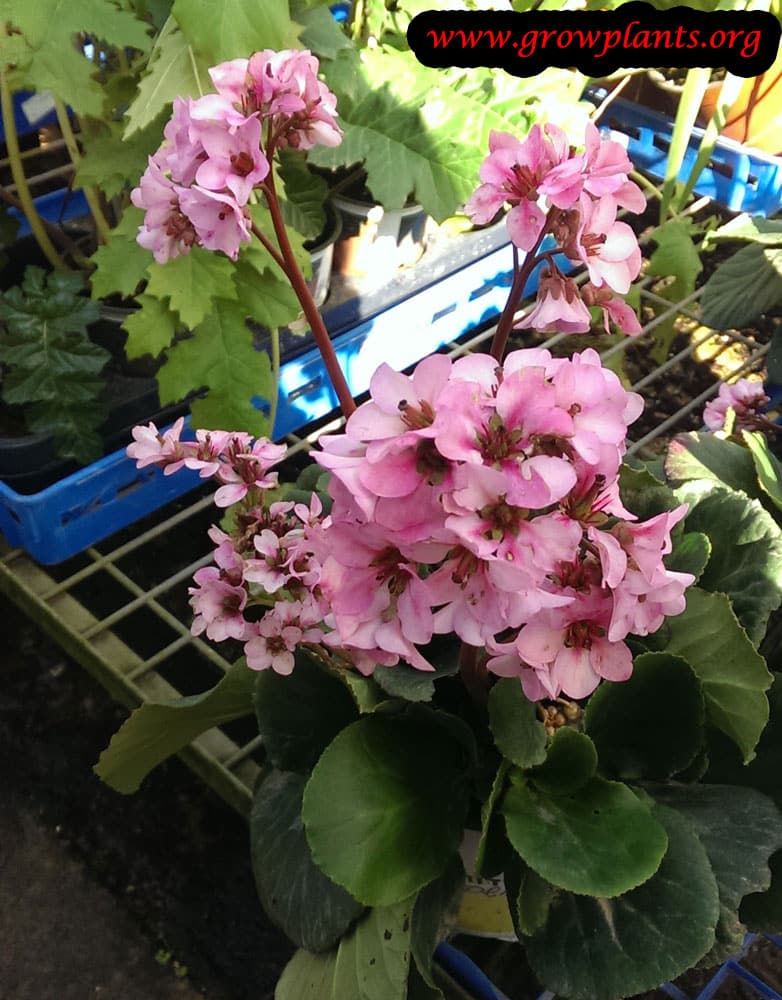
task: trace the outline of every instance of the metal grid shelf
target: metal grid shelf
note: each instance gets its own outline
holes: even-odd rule
[[[228,667],[232,651],[190,636],[187,587],[193,572],[210,561],[211,549],[205,530],[215,518],[210,492],[204,490],[179,500],[137,525],[57,567],[42,568],[21,550],[6,551],[0,560],[0,590],[13,600],[116,698],[127,706],[196,693],[212,685]],[[664,437],[696,425],[703,403],[717,392],[721,380],[762,370],[769,345],[736,332],[719,332],[698,327],[697,303],[700,291],[673,305],[658,296],[649,278],[641,281],[641,302],[662,308],[644,330],[648,332],[674,314],[697,329],[685,347],[632,385],[652,404],[672,369],[683,362],[708,367],[723,364],[719,374],[709,376],[707,386],[629,446],[629,454],[651,455]],[[247,815],[259,766],[256,754],[259,744],[250,727],[236,723],[221,730],[213,730],[196,740],[182,755],[186,763],[233,808]],[[493,332],[493,326],[447,347],[453,357],[485,347]],[[336,419],[305,437],[287,436],[292,456],[308,450],[323,431],[333,431],[341,422]],[[636,342],[627,337],[602,354],[609,362]],[[558,334],[544,342],[554,350],[568,338]]]

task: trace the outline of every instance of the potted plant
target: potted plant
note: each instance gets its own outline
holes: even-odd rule
[[[624,298],[641,265],[631,228],[616,219],[617,204],[639,205],[626,153],[591,127],[575,150],[556,126],[535,126],[523,143],[510,134],[492,134],[488,179],[469,199],[465,210],[480,223],[508,202],[507,228],[515,249],[514,282],[489,355],[426,358],[409,377],[382,365],[371,382],[369,401],[356,409],[289,241],[271,178],[276,138],[335,133],[334,104],[327,95],[296,117],[282,110],[300,53],[253,56],[219,106],[222,127],[251,105],[263,122],[259,187],[271,225],[253,234],[290,280],[329,369],[347,421],[293,486],[277,482],[285,448],[241,431],[199,431],[190,443],[175,429],[137,428],[129,452],[141,466],[188,467],[218,481],[215,504],[229,515],[211,531],[216,562],[198,571],[191,592],[195,633],[242,643],[244,655],[213,690],[168,707],[163,733],[156,705],[134,712],[101,757],[97,772],[122,792],[132,791],[155,764],[207,728],[255,712],[266,758],[249,822],[258,892],[268,913],[300,947],[278,982],[277,1000],[306,996],[384,999],[440,995],[431,956],[453,922],[466,877],[459,850],[468,829],[478,834],[475,874],[503,875],[512,922],[534,969],[548,987],[565,995],[601,1000],[650,989],[684,969],[735,948],[746,923],[763,923],[779,892],[768,866],[782,839],[768,768],[778,750],[779,687],[758,649],[781,599],[782,533],[761,503],[728,483],[621,463],[626,431],[642,404],[590,350],[561,360],[538,348],[504,353],[518,304],[534,266],[546,266],[527,325],[543,330],[585,331],[593,310],[630,335],[640,328]],[[168,211],[186,218],[175,234],[150,197],[142,241],[169,238],[181,254],[213,239],[184,187]],[[557,252],[586,264],[589,281],[579,288],[557,265]],[[303,94],[318,82],[309,63],[296,77]],[[226,246],[242,232],[242,218],[227,214]],[[174,149],[174,171],[187,169],[188,148]]]

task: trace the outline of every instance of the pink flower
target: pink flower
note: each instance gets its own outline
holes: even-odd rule
[[[293,670],[295,663],[295,651],[300,642],[318,642],[322,636],[320,630],[303,628],[300,620],[301,606],[298,602],[278,601],[270,611],[254,626],[249,627],[253,633],[244,646],[247,664],[250,669],[259,671],[270,668],[280,675],[289,675]]]
[[[599,288],[605,285],[622,294],[627,293],[633,280],[638,276],[641,263],[641,252],[635,234],[626,223],[616,221],[616,202],[608,195],[595,202],[585,194],[580,198],[581,221],[576,242],[576,249],[579,257],[586,264],[592,283]]]
[[[642,328],[634,309],[626,302],[618,296],[614,296],[608,287],[595,288],[590,282],[586,282],[581,289],[581,295],[587,306],[599,306],[602,310],[605,332],[610,333],[610,321],[614,324],[622,334],[633,336],[641,333]]]
[[[180,204],[182,211],[195,229],[199,244],[210,250],[220,250],[233,260],[237,260],[240,244],[251,240],[248,216],[232,195],[208,190],[197,185],[180,192]]]
[[[147,169],[141,179],[139,186],[131,192],[131,203],[145,211],[144,221],[138,232],[137,240],[141,246],[153,252],[154,258],[158,263],[164,263],[169,259],[188,254],[198,238],[193,224],[181,203],[181,198],[187,194],[187,189],[173,183],[165,174],[157,158],[150,156]]]
[[[243,587],[233,585],[224,579],[220,567],[208,566],[197,571],[194,575],[194,581],[198,587],[189,588],[190,603],[196,615],[191,627],[192,635],[200,635],[204,630],[209,638],[218,642],[231,638],[240,640],[244,638],[247,624],[242,613],[247,603],[247,593]]]
[[[550,268],[544,268],[541,274],[536,304],[531,313],[524,317],[521,326],[544,332],[580,333],[589,331],[591,324],[591,316],[581,297],[576,283],[559,272],[553,273]]]
[[[157,154],[175,182],[185,187],[189,186],[194,182],[197,171],[207,155],[200,140],[192,136],[192,110],[195,102],[190,98],[178,97],[174,99],[172,116],[164,130],[164,136],[168,144],[163,146]]]
[[[268,160],[260,149],[262,123],[256,118],[251,118],[232,130],[228,130],[220,125],[207,125],[198,131],[206,156],[198,168],[195,177],[197,184],[216,193],[228,188],[240,207],[246,205],[253,188],[264,180],[270,171]]]
[[[703,421],[709,431],[718,431],[723,429],[728,409],[732,408],[736,416],[735,427],[753,429],[758,427],[758,417],[764,424],[763,411],[770,401],[761,382],[742,378],[731,384],[721,384],[717,398],[707,401],[703,413]]]
[[[138,425],[132,429],[133,443],[127,447],[126,452],[129,458],[136,460],[137,468],[141,469],[152,464],[164,467],[164,475],[170,475],[182,468],[186,463],[185,445],[180,440],[185,418],[181,417],[161,434],[154,423],[150,422],[146,427]]]

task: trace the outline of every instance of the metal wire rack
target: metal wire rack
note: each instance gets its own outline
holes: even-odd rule
[[[234,651],[190,635],[187,585],[194,572],[211,560],[211,547],[205,530],[216,518],[210,492],[204,489],[172,504],[141,522],[59,566],[42,568],[21,550],[6,551],[0,559],[0,589],[99,681],[115,699],[128,706],[202,692],[215,683],[230,664]],[[686,362],[705,370],[724,363],[718,374],[709,374],[706,386],[629,445],[629,454],[645,457],[667,436],[696,425],[703,403],[718,391],[720,382],[753,372],[761,375],[768,344],[734,331],[720,332],[700,327],[697,306],[700,290],[672,305],[658,294],[650,277],[641,281],[641,304],[660,307],[644,329],[645,334],[675,315],[695,329],[687,344],[667,360],[639,378],[632,387],[652,403],[674,368]],[[250,807],[253,787],[259,768],[259,743],[251,725],[238,722],[202,735],[182,755],[186,763],[233,808],[246,815]],[[292,460],[311,448],[320,434],[340,427],[340,420],[333,420],[305,434],[287,436]],[[480,348],[492,337],[493,326],[446,347],[454,358]],[[604,361],[613,362],[636,341],[626,337],[603,353]],[[553,349],[566,338],[557,334],[543,344]]]

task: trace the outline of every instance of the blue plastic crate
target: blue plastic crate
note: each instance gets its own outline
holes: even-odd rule
[[[769,217],[782,208],[782,158],[746,148],[732,140],[720,138],[716,145],[709,163],[702,172],[695,187],[696,194],[709,197],[731,211],[741,211]],[[630,158],[636,167],[659,179],[664,177],[674,124],[665,116],[630,102],[617,99],[609,105],[600,121],[602,131],[610,133],[626,146]],[[703,130],[695,127],[678,177],[682,181],[686,180],[695,162]]]

